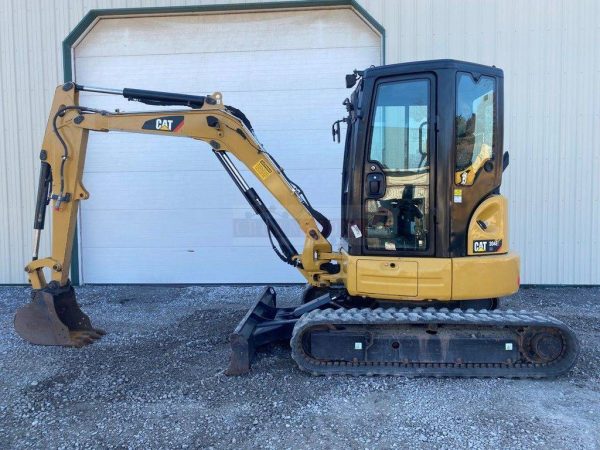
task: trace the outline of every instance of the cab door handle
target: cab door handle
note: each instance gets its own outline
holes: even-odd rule
[[[385,193],[386,188],[385,177],[383,173],[369,173],[366,178],[367,183],[367,198],[381,198]]]

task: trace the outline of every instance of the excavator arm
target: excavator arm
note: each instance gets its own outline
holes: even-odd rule
[[[89,131],[104,132],[114,131],[187,137],[208,143],[217,157],[257,214],[264,220],[269,232],[279,244],[278,254],[286,262],[296,267],[311,285],[326,286],[338,281],[337,266],[330,261],[336,258],[327,237],[331,230],[329,221],[313,208],[300,188],[289,179],[284,171],[264,149],[253,133],[250,123],[240,111],[224,105],[220,92],[206,97],[127,89],[120,91],[80,86],[69,83],[57,87],[42,147],[40,181],[36,212],[33,260],[25,267],[33,289],[41,289],[47,286],[43,271],[44,267],[51,271],[51,280],[64,287],[68,282],[70,264],[77,212],[79,201],[89,199],[89,194],[83,185],[82,180]],[[253,188],[249,187],[236,168],[229,154],[245,165],[291,215],[306,236],[303,250],[299,254]],[[196,109],[132,113],[113,113],[80,106],[78,100],[79,92],[87,90],[122,95],[131,99],[157,105],[185,105]],[[45,206],[48,202],[52,207],[52,255],[38,260],[39,234],[44,225]]]
[[[67,83],[56,89],[40,154],[41,166],[34,224],[33,260],[25,267],[33,290],[32,301],[18,310],[15,319],[15,329],[25,339],[35,344],[48,345],[82,346],[100,338],[104,331],[95,327],[78,306],[69,276],[77,213],[79,202],[90,197],[82,182],[89,131],[104,132],[114,131],[187,137],[208,143],[216,156],[254,210],[265,222],[274,250],[283,261],[297,268],[311,285],[321,288],[344,284],[339,263],[342,255],[333,252],[327,237],[331,231],[330,221],[313,208],[300,187],[291,181],[254,135],[251,124],[241,111],[224,105],[220,93],[204,96],[199,96],[132,89],[119,90],[88,87]],[[304,248],[298,252],[253,188],[249,187],[229,155],[233,156],[248,168],[296,221],[305,236]],[[181,106],[189,109],[132,113],[110,112],[79,105],[79,94],[82,90],[123,96],[131,100],[159,106]],[[41,231],[45,225],[47,204],[52,207],[52,225],[51,256],[38,258]],[[245,362],[235,364],[239,372],[248,371],[251,354],[247,351],[255,329],[245,317],[241,325],[247,332],[243,342]],[[276,307],[273,291],[260,299],[254,309]],[[44,271],[50,274],[50,280],[46,279]]]

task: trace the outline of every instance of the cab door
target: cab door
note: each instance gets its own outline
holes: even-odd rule
[[[362,284],[369,295],[390,294],[409,296],[418,296],[418,277],[419,267],[415,257],[433,255],[435,248],[433,212],[434,200],[434,166],[433,147],[435,139],[430,137],[433,130],[435,78],[427,73],[413,76],[406,76],[380,79],[375,85],[363,172],[362,229],[364,233],[362,254],[372,256],[357,261],[358,286]]]
[[[473,72],[456,71],[456,82],[454,132],[454,146],[453,169],[451,189],[450,254],[455,257],[465,256],[470,251],[467,247],[467,231],[470,220],[478,205],[491,194],[497,193],[501,182],[502,168],[502,130],[499,125],[502,121],[502,78]],[[485,224],[481,224],[481,231],[485,231]]]

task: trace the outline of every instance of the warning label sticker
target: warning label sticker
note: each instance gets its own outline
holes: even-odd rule
[[[454,203],[462,203],[462,189],[454,189],[454,195],[453,197]]]
[[[273,171],[266,162],[265,160],[261,159],[256,164],[252,166],[255,173],[259,176],[261,180],[264,180],[270,176],[273,172]]]
[[[359,227],[355,224],[352,224],[350,228],[355,238],[359,238],[362,237],[362,233]]]

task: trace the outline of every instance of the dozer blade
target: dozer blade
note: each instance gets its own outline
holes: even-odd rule
[[[241,375],[250,371],[251,363],[257,347],[270,343],[290,339],[295,320],[285,320],[282,316],[290,312],[294,308],[277,308],[275,290],[271,287],[267,287],[259,298],[243,318],[230,336],[231,355],[229,367],[225,370],[226,375]]]
[[[239,323],[230,337],[231,354],[229,366],[225,372],[226,375],[241,375],[250,371],[251,363],[257,348],[270,343],[289,341],[292,336],[292,332],[297,321],[307,312],[330,304],[331,298],[328,292],[298,307],[277,307],[276,300],[276,293],[273,287],[267,287],[259,298]]]
[[[73,287],[69,285],[62,288],[41,290],[35,292],[31,302],[17,310],[14,321],[14,327],[19,336],[33,344],[40,345],[51,345],[79,347],[92,343],[106,333],[102,330],[93,327],[88,316],[82,312],[77,303]]]

